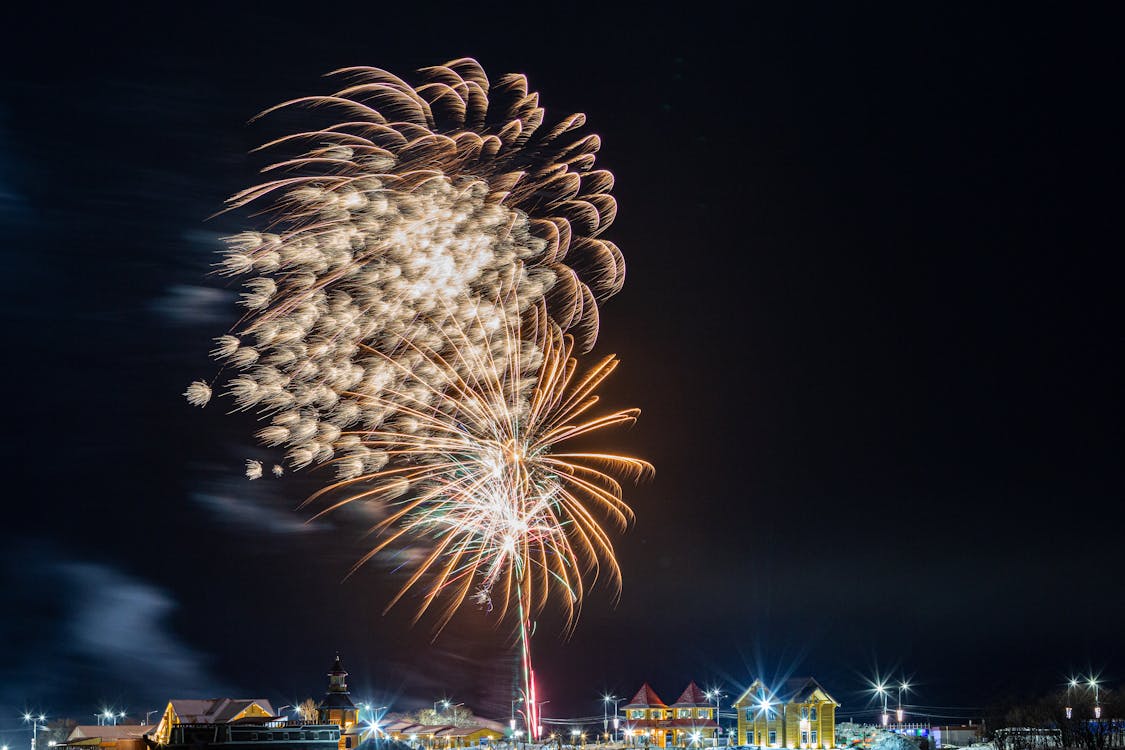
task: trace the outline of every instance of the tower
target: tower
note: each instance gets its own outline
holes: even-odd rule
[[[341,730],[340,745],[341,750],[354,747],[357,734],[354,728],[357,722],[358,710],[350,697],[346,679],[348,673],[343,667],[338,653],[328,675],[329,681],[328,690],[318,707],[318,715],[320,723],[339,725]]]

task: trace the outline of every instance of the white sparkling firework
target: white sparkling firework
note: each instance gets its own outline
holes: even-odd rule
[[[219,273],[244,277],[240,302],[248,309],[237,331],[219,338],[212,354],[237,372],[224,387],[239,409],[254,410],[269,422],[257,435],[266,446],[285,446],[287,463],[294,469],[336,458],[337,475],[346,478],[381,470],[385,455],[337,440],[345,431],[392,426],[407,433],[425,428],[400,407],[435,407],[450,379],[469,375],[464,369],[443,370],[418,352],[422,348],[452,361],[451,331],[480,357],[488,346],[519,346],[532,359],[535,344],[509,335],[493,336],[499,327],[539,329],[549,321],[576,338],[580,351],[593,346],[598,326],[598,301],[619,291],[624,279],[624,260],[615,245],[599,237],[616,213],[610,172],[593,169],[600,138],[576,133],[586,121],[580,113],[543,128],[544,111],[522,75],[504,75],[493,85],[475,60],[463,59],[421,70],[417,86],[376,68],[346,68],[329,74],[343,83],[333,94],[296,99],[271,108],[309,107],[340,118],[328,125],[278,138],[262,147],[273,150],[298,148],[264,170],[282,176],[237,194],[229,202],[231,209],[253,205],[270,218],[270,232],[248,231],[232,237]],[[192,385],[187,396],[192,404],[205,404],[201,392]]]

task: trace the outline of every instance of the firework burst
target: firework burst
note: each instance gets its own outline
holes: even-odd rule
[[[271,421],[257,436],[265,445],[285,447],[288,465],[297,469],[337,457],[333,444],[342,432],[357,428],[376,429],[401,413],[401,404],[419,408],[436,402],[440,389],[425,388],[443,374],[402,342],[409,341],[456,361],[447,347],[452,329],[470,346],[480,346],[500,325],[549,321],[574,336],[581,350],[589,350],[598,335],[598,302],[621,289],[625,265],[616,245],[599,237],[616,215],[611,173],[593,168],[600,139],[580,132],[585,116],[574,113],[547,128],[538,98],[522,75],[504,75],[494,85],[476,61],[463,59],[419,71],[420,82],[414,86],[385,71],[366,67],[345,68],[329,74],[341,86],[329,94],[298,98],[266,111],[308,107],[332,120],[327,125],[279,137],[261,148],[283,155],[263,171],[278,177],[231,197],[228,208],[253,207],[269,219],[271,231],[242,233],[231,238],[219,273],[243,278],[241,303],[248,310],[237,330],[220,338],[212,355],[237,372],[224,386],[238,409],[255,410]],[[343,478],[379,470],[379,457],[354,450],[336,466]],[[200,406],[210,398],[212,385],[201,381],[188,390],[189,402]],[[521,345],[515,337],[504,336],[492,341]]]
[[[637,479],[653,470],[648,462],[616,454],[565,450],[570,442],[613,426],[633,424],[639,412],[635,408],[590,415],[599,400],[595,390],[615,369],[619,360],[609,355],[581,375],[573,355],[574,339],[548,326],[538,336],[530,364],[517,346],[486,347],[480,360],[453,363],[437,352],[410,344],[429,363],[448,374],[449,386],[435,393],[436,405],[427,400],[403,407],[419,429],[347,432],[340,439],[388,456],[388,468],[333,483],[311,497],[308,503],[324,502],[320,515],[354,502],[397,498],[410,488],[409,498],[395,502],[393,512],[376,527],[382,538],[357,564],[357,568],[401,539],[429,539],[433,549],[419,562],[390,607],[415,586],[423,590],[419,616],[445,595],[439,628],[467,599],[498,608],[501,617],[514,605],[531,616],[546,604],[551,588],[557,589],[572,622],[585,590],[584,577],[605,567],[614,585],[621,580],[610,537],[600,518],[623,528],[632,517],[617,477]],[[478,350],[452,345],[456,358]],[[464,368],[474,373],[470,379],[458,375]]]

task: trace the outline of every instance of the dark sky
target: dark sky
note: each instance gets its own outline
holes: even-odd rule
[[[0,741],[19,740],[12,717],[26,706],[79,716],[106,701],[141,714],[173,696],[260,693],[285,704],[323,691],[325,668],[339,649],[360,696],[418,706],[443,695],[505,717],[513,665],[506,631],[469,609],[433,643],[428,623],[411,628],[407,610],[380,615],[397,579],[378,566],[341,581],[365,542],[346,518],[307,526],[293,509],[315,484],[297,479],[250,485],[239,477],[251,424],[215,410],[191,410],[178,395],[189,380],[209,376],[208,343],[233,321],[232,293],[206,274],[222,235],[245,225],[245,215],[205,219],[253,178],[260,135],[246,120],[279,100],[327,90],[319,75],[342,65],[378,65],[400,74],[469,54],[493,74],[526,72],[552,118],[582,110],[605,142],[598,163],[615,171],[620,214],[610,234],[629,262],[625,291],[605,304],[598,352],[618,352],[625,360],[608,391],[612,401],[643,408],[641,423],[615,439],[657,464],[657,478],[630,493],[638,522],[618,543],[625,588],[617,604],[603,588],[590,597],[573,637],[563,640],[556,616],[543,617],[534,644],[549,715],[600,715],[599,691],[628,696],[646,679],[669,701],[692,679],[736,692],[756,675],[815,674],[844,705],[842,716],[865,708],[865,676],[913,674],[917,705],[977,707],[1005,693],[1046,691],[1072,671],[1100,670],[1112,683],[1125,673],[1121,543],[1123,338],[1121,16],[1085,8],[992,8],[750,4],[737,16],[699,2],[641,13],[565,4],[413,5],[307,3],[214,11],[183,3],[173,10],[63,12],[56,6],[9,29],[0,103],[0,221],[4,270],[6,514],[0,532],[4,608],[0,617]]]

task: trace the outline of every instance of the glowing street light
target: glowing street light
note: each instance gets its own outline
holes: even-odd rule
[[[881,682],[876,682],[874,685],[874,691],[877,696],[882,696],[883,705],[882,703],[881,724],[885,728],[889,725],[889,717],[887,705],[888,693],[886,685]]]
[[[902,705],[902,695],[909,690],[909,685],[904,679],[898,687],[897,696],[897,700],[898,706],[896,712],[896,720],[901,725],[904,719],[904,711]]]
[[[609,735],[608,726],[609,722],[608,705],[612,702],[614,706],[614,734],[616,735],[618,727],[617,716],[619,697],[608,694],[602,695],[603,709],[603,733]]]
[[[715,741],[715,746],[718,747],[719,736],[722,732],[720,717],[720,699],[726,695],[717,688],[713,688],[705,693],[706,700],[713,700],[715,704],[715,713],[714,715],[716,724]]]
[[[1094,719],[1100,719],[1102,711],[1101,710],[1099,695],[1099,683],[1097,679],[1090,676],[1088,684],[1094,691]]]
[[[31,725],[32,736],[30,744],[31,750],[36,750],[37,732],[40,730],[46,731],[47,727],[43,724],[46,718],[44,714],[34,715],[29,712],[25,712],[22,717],[23,721]]]
[[[1078,679],[1073,677],[1068,681],[1067,692],[1067,703],[1065,707],[1065,715],[1068,720],[1072,719],[1073,713],[1073,693],[1075,689],[1077,689],[1079,683]]]

